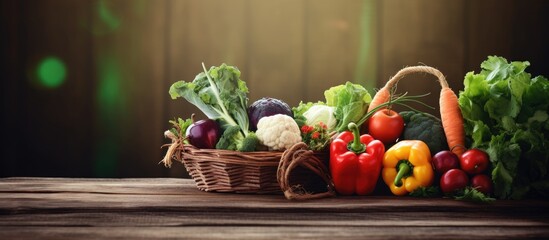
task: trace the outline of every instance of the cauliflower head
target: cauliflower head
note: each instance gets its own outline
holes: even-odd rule
[[[258,139],[261,144],[267,146],[271,150],[277,151],[278,150],[282,151],[289,148],[293,145],[301,141],[301,133],[299,127],[293,118],[287,115],[281,114],[276,114],[271,116],[263,117],[258,121],[256,133]]]

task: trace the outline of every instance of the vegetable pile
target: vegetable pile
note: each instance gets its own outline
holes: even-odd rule
[[[491,174],[494,184],[495,197],[506,199],[518,199],[528,196],[549,196],[549,117],[548,113],[549,105],[549,81],[543,76],[532,77],[525,69],[531,64],[527,61],[521,62],[509,62],[501,57],[491,56],[481,64],[482,71],[476,74],[472,72],[467,73],[464,80],[464,89],[459,96],[459,102],[465,122],[465,133],[472,138],[472,147],[483,149],[489,154],[492,166]]]
[[[429,197],[448,197],[456,199],[487,202],[497,199],[519,199],[527,197],[549,197],[549,81],[543,76],[532,77],[526,70],[529,62],[509,62],[502,57],[491,56],[481,64],[482,71],[478,73],[470,72],[465,75],[464,84],[465,88],[456,95],[441,72],[428,66],[407,67],[399,71],[373,97],[363,86],[349,82],[328,88],[324,93],[325,99],[315,102],[302,102],[292,107],[280,99],[264,97],[248,105],[248,89],[237,68],[226,64],[208,69],[202,64],[203,70],[192,82],[177,81],[168,90],[173,99],[183,98],[201,110],[209,118],[198,121],[178,119],[169,121],[177,127],[170,131],[185,143],[203,149],[221,149],[246,152],[255,151],[285,151],[303,143],[311,150],[319,152],[329,151],[329,168],[335,191],[342,195],[373,195],[381,179],[387,190],[398,196]],[[441,87],[440,98],[440,118],[412,108],[410,102],[424,104],[418,99],[423,96],[394,95],[398,81],[408,74],[420,72],[435,75]],[[397,112],[392,109],[393,104],[408,107],[407,111]]]
[[[350,84],[337,86],[329,91],[331,95],[328,99],[333,106],[328,106],[321,101],[313,107],[312,103],[302,105],[296,119],[292,109],[288,104],[278,98],[264,97],[248,105],[248,89],[245,81],[240,79],[241,72],[235,67],[224,64],[217,67],[211,67],[208,71],[203,63],[203,72],[199,73],[192,82],[179,81],[172,84],[169,91],[172,99],[183,98],[203,112],[208,118],[196,122],[192,119],[180,119],[169,121],[178,127],[170,129],[171,133],[184,139],[183,143],[192,145],[198,148],[209,149],[220,149],[247,152],[264,150],[273,151],[283,151],[300,142],[304,141],[312,150],[319,151],[326,149],[331,137],[330,132],[334,130],[337,122],[337,116],[348,117],[350,111],[365,111],[367,104],[365,100],[369,99],[369,93],[360,85]],[[360,118],[363,114],[355,114],[354,118],[346,121]],[[356,106],[349,109],[345,106]]]

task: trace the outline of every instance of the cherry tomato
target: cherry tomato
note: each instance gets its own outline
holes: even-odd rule
[[[484,174],[477,174],[471,178],[471,186],[481,192],[487,195],[491,194],[493,190],[493,183],[491,179],[488,175]]]
[[[469,185],[469,178],[468,176],[463,170],[459,169],[450,169],[440,177],[440,187],[443,193],[451,193],[464,188]]]
[[[394,111],[389,109],[382,109],[373,114],[370,118],[368,122],[368,133],[375,139],[379,140],[385,144],[394,143],[400,136],[404,128],[404,121],[401,115]]]
[[[478,174],[484,172],[488,168],[489,162],[489,157],[487,153],[479,149],[469,149],[462,154],[460,158],[460,163],[461,169],[470,174]]]

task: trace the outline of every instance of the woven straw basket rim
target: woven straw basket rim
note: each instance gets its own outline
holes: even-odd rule
[[[268,166],[277,167],[283,152],[269,151],[242,152],[229,150],[215,149],[200,149],[188,144],[180,144],[177,150],[184,151],[183,157],[180,161],[190,160],[191,159],[197,161],[212,161],[222,162],[228,164],[245,164],[251,166],[255,166],[259,167],[263,166],[268,167]]]

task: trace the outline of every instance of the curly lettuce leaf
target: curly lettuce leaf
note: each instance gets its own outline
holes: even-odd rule
[[[324,92],[326,100],[326,105],[335,107],[334,115],[337,120],[336,131],[340,132],[347,130],[347,127],[350,122],[358,122],[366,113],[368,106],[372,99],[368,91],[362,86],[358,84],[354,84],[350,82],[346,82],[345,84],[332,87]]]

